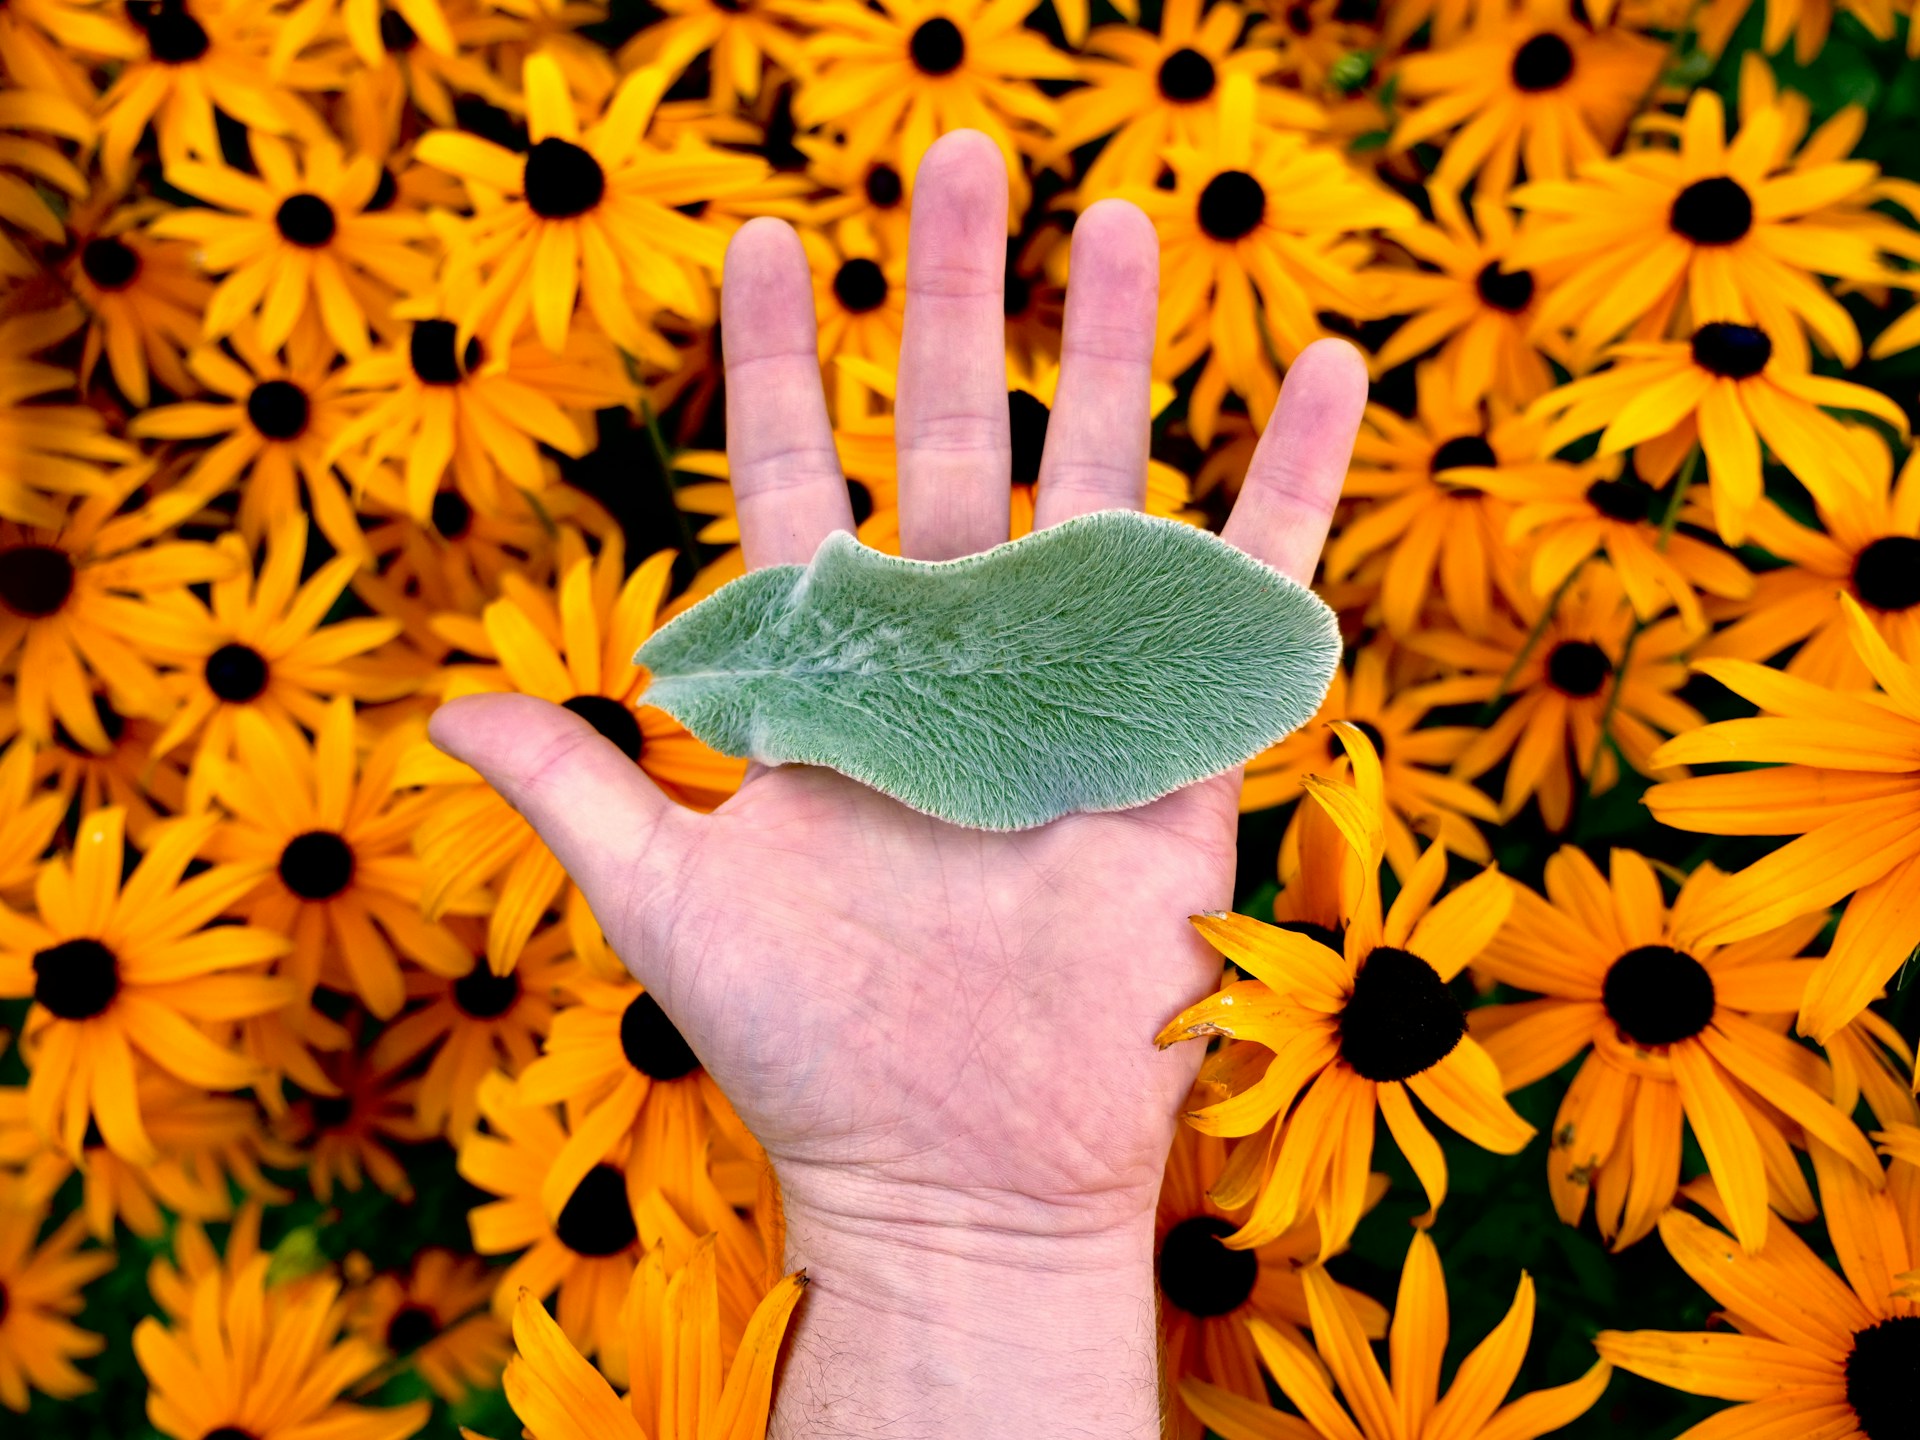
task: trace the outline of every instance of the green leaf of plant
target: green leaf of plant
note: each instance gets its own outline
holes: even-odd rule
[[[909,561],[867,548],[845,531],[828,536],[809,565],[768,567],[732,581],[658,630],[634,656],[652,675],[645,697],[719,752],[769,763],[799,762],[831,767],[928,814],[974,828],[1017,831],[1071,812],[1127,809],[1243,762],[1306,721],[1323,698],[1341,650],[1335,616],[1312,592],[1202,529],[1129,511],[1108,510],[1082,516],[970,557],[944,562]]]

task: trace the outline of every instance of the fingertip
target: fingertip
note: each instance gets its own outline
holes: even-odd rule
[[[1343,338],[1327,337],[1312,342],[1299,353],[1285,378],[1285,387],[1298,389],[1302,384],[1313,390],[1318,398],[1348,406],[1357,411],[1364,406],[1370,381],[1366,358],[1359,348]]]

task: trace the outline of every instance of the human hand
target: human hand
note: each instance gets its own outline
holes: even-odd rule
[[[528,696],[474,696],[445,705],[431,723],[435,743],[473,766],[528,817],[581,888],[611,943],[681,1031],[771,1157],[787,1212],[789,1261],[816,1281],[795,1332],[772,1432],[781,1435],[991,1435],[1019,1428],[1058,1435],[1158,1435],[1152,1239],[1159,1176],[1199,1057],[1196,1046],[1155,1051],[1154,1032],[1218,983],[1221,961],[1185,917],[1232,904],[1239,770],[1125,812],[1068,816],[1036,830],[997,834],[949,826],[824,768],[753,766],[739,792],[709,816],[680,809],[579,716]],[[896,417],[902,553],[934,561],[976,553],[1008,538],[1010,471],[1002,298],[1008,176],[986,136],[959,131],[932,146],[916,179]],[[791,229],[765,218],[743,226],[729,246],[723,292],[730,468],[748,566],[806,562],[828,532],[854,526],[822,396],[807,264]],[[1037,529],[1094,509],[1143,505],[1159,253],[1150,222],[1127,202],[1101,201],[1074,228],[1061,379],[1035,500]],[[1321,342],[1297,358],[1224,533],[1227,540],[1304,583],[1312,576],[1367,391],[1363,362],[1344,342]]]

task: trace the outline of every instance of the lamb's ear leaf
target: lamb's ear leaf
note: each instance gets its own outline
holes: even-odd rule
[[[770,567],[729,583],[658,630],[634,657],[653,677],[644,697],[719,751],[772,764],[799,762],[831,767],[928,814],[974,828],[1017,831],[1069,812],[1127,809],[1244,762],[1312,717],[1327,689],[1342,648],[1334,614],[1309,590],[1202,529],[1129,511],[1107,510],[1081,516],[973,556],[946,562],[909,561],[867,548],[845,531],[828,536],[808,566]]]

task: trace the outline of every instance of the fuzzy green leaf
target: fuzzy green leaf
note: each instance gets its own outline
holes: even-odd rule
[[[731,582],[658,630],[634,656],[652,675],[645,698],[720,752],[772,764],[798,762],[832,767],[924,813],[982,830],[1025,830],[1069,812],[1129,809],[1242,762],[1305,723],[1325,694],[1341,650],[1335,616],[1312,592],[1204,530],[1126,510],[1088,514],[976,555],[945,562],[906,560],[867,548],[845,531],[828,536],[809,565],[770,566]]]

